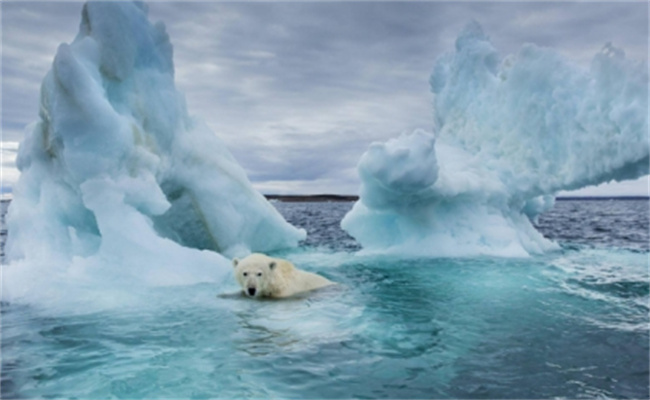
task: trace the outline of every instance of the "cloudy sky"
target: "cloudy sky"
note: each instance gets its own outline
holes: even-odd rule
[[[383,141],[416,128],[432,129],[432,99],[427,82],[437,56],[452,50],[456,36],[469,21],[478,20],[502,56],[516,52],[526,42],[551,47],[585,67],[607,41],[625,50],[627,57],[640,60],[648,59],[648,4],[644,1],[620,3],[610,2],[553,3],[547,2],[335,2],[149,2],[150,20],[164,22],[173,44],[177,88],[186,94],[190,114],[203,119],[228,146],[258,189],[265,193],[357,193],[359,185],[355,167],[358,159],[372,141]],[[13,165],[16,143],[21,140],[25,125],[37,119],[39,88],[60,43],[72,41],[78,31],[82,2],[56,2],[2,1],[2,161],[3,183],[8,188],[18,175]],[[579,192],[588,195],[648,195],[648,177],[638,180]]]

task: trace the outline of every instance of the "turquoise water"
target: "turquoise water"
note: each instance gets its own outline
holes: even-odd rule
[[[432,259],[406,260],[356,256],[354,241],[337,228],[336,220],[350,207],[349,203],[276,204],[292,223],[306,227],[311,237],[300,250],[278,254],[309,270],[318,272],[341,284],[300,299],[259,301],[236,296],[217,297],[237,290],[235,285],[218,289],[209,284],[145,289],[116,306],[86,314],[82,303],[76,309],[38,308],[30,305],[2,304],[2,398],[412,398],[648,398],[649,304],[647,232],[647,202],[590,203],[577,208],[592,209],[582,228],[559,228],[576,202],[561,202],[539,224],[545,233],[563,242],[563,251],[529,259]],[[610,222],[614,219],[629,221],[626,228]],[[594,231],[605,238],[588,238]],[[580,236],[570,241],[562,234]]]

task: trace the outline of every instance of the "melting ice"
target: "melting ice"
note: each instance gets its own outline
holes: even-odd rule
[[[31,291],[35,294],[54,288],[57,281],[89,278],[153,284],[186,283],[217,279],[231,269],[224,256],[296,246],[306,233],[289,225],[263,197],[253,189],[244,172],[218,138],[200,121],[189,117],[183,97],[175,88],[171,45],[163,23],[150,24],[145,4],[126,2],[90,2],[84,6],[79,33],[72,43],[60,45],[51,69],[42,83],[39,120],[28,128],[17,159],[21,174],[9,212],[7,254],[12,265],[4,270],[5,293],[17,296]]]
[[[623,51],[608,44],[593,59],[588,71],[571,63],[552,49],[527,44],[515,55],[501,58],[477,23],[470,23],[457,39],[455,52],[439,56],[430,79],[434,100],[435,135],[420,130],[382,143],[373,143],[361,159],[357,168],[362,181],[360,199],[342,221],[342,227],[358,240],[367,252],[444,256],[477,255],[524,256],[553,249],[558,246],[546,239],[533,227],[531,220],[554,204],[554,193],[615,180],[634,179],[649,173],[648,118],[648,65],[627,60]]]
[[[25,295],[74,299],[66,290],[80,288],[90,281],[115,282],[121,285],[167,285],[219,280],[231,271],[226,257],[256,251],[266,252],[297,245],[306,233],[289,225],[265,199],[252,188],[245,174],[221,142],[203,123],[189,116],[182,96],[175,88],[171,45],[162,23],[150,25],[145,4],[125,2],[91,2],[84,6],[79,33],[71,44],[62,44],[42,85],[40,117],[27,131],[16,161],[21,174],[9,212],[7,254],[12,265],[3,269],[4,299]],[[553,193],[601,182],[634,178],[648,173],[647,112],[647,72],[645,66],[626,60],[622,52],[609,45],[593,59],[590,71],[582,71],[551,50],[527,45],[516,55],[501,59],[477,24],[471,24],[457,40],[455,52],[439,57],[430,81],[435,98],[435,135],[420,130],[369,148],[358,165],[362,180],[361,199],[341,223],[369,252],[382,251],[414,255],[525,255],[557,248],[534,229],[530,220],[553,204]],[[71,279],[77,284],[58,286]]]

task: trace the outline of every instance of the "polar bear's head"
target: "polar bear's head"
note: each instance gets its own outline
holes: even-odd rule
[[[250,297],[261,297],[270,296],[273,289],[273,277],[274,271],[277,265],[277,261],[270,257],[260,254],[253,254],[241,260],[237,258],[233,259],[233,265],[235,269],[235,277],[242,288],[244,294]]]

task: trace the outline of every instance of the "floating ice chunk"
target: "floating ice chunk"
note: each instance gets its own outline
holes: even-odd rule
[[[261,194],[253,189],[244,172],[218,138],[202,122],[189,118],[182,94],[175,89],[171,45],[163,24],[148,23],[146,5],[139,2],[89,2],[84,6],[79,34],[71,44],[62,44],[42,85],[39,121],[29,126],[19,150],[17,165],[21,172],[9,211],[7,254],[12,263],[22,259],[20,267],[42,265],[54,269],[53,264],[61,266],[62,277],[66,268],[81,265],[107,265],[102,260],[110,260],[118,274],[130,268],[143,270],[144,281],[186,282],[219,276],[216,270],[226,256],[296,246],[306,233],[289,225]],[[11,279],[13,275],[11,266],[5,269],[5,278]],[[157,267],[171,273],[162,272],[159,279],[154,276]],[[213,250],[221,254],[206,255],[201,249]]]
[[[342,227],[362,244],[366,253],[382,253],[415,256],[464,256],[483,255],[506,256],[525,256],[532,252],[541,252],[555,248],[554,244],[546,240],[534,229],[526,215],[520,209],[510,210],[507,206],[505,188],[492,172],[484,170],[465,150],[436,143],[433,134],[417,131],[409,135],[404,135],[385,144],[374,143],[359,162],[359,170],[362,177],[362,187],[360,199],[342,221]],[[372,171],[378,171],[380,176],[368,172],[369,166],[373,166]],[[387,176],[393,178],[386,184],[381,178]],[[388,174],[393,168],[398,174]]]
[[[593,60],[589,72],[570,63],[553,50],[526,44],[517,55],[501,59],[478,24],[472,23],[457,37],[456,51],[439,57],[430,80],[431,89],[434,94],[435,135],[416,132],[382,144],[373,143],[362,157],[358,167],[362,182],[360,199],[342,222],[342,226],[363,245],[366,252],[390,252],[399,254],[444,256],[485,254],[490,255],[517,256],[543,252],[557,247],[536,231],[530,221],[553,205],[554,193],[614,180],[634,179],[649,173],[648,114],[648,74],[646,65],[626,60],[623,52],[608,44]]]

